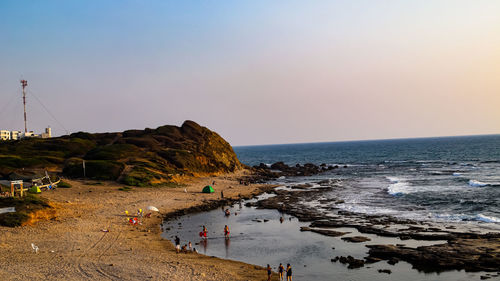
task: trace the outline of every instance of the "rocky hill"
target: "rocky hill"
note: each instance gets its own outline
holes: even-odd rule
[[[167,125],[155,129],[131,130],[115,133],[103,133],[93,134],[81,132],[56,138],[46,139],[40,139],[36,138],[17,141],[0,142],[0,178],[7,179],[17,177],[29,173],[34,173],[47,170],[72,178],[84,178],[83,161],[85,161],[85,178],[100,180],[114,180],[128,185],[139,186],[146,186],[173,182],[177,182],[182,177],[190,176],[211,175],[234,171],[242,167],[230,145],[216,133],[191,121],[185,121],[180,127]]]

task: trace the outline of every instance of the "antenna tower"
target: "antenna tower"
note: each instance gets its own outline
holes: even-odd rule
[[[24,79],[20,81],[22,86],[23,96],[24,114],[25,134],[26,133],[28,132],[27,127],[27,123],[26,106],[26,97],[25,88],[27,85],[27,80],[24,80]]]

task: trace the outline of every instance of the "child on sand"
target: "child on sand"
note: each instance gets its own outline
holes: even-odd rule
[[[188,246],[188,250],[191,251],[192,251],[192,245],[191,241],[189,241]]]
[[[267,274],[268,278],[267,281],[271,281],[271,278],[272,270],[269,264],[267,264]]]
[[[175,244],[176,252],[179,253],[180,251],[180,240],[178,236],[175,236]]]

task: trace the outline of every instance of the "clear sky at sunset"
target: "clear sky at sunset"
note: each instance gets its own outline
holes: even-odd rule
[[[500,1],[459,1],[374,1],[290,1],[101,1],[39,1],[1,0],[0,6],[0,129],[23,129],[20,77],[28,80],[28,127],[38,132],[49,124],[57,135],[77,131],[101,132],[160,126],[166,124],[179,125],[188,118],[218,132],[233,145],[482,134],[500,133]],[[55,121],[36,100],[36,95],[60,123]]]

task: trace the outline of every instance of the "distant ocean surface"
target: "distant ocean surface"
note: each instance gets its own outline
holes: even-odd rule
[[[476,136],[360,141],[233,147],[241,162],[252,166],[260,163],[271,164],[275,162],[282,161],[290,165],[310,163],[317,164],[338,164],[340,168],[310,177],[282,178],[276,181],[281,184],[288,185],[316,182],[326,179],[340,180],[344,188],[332,191],[325,196],[334,200],[342,199],[346,203],[335,205],[342,209],[358,213],[387,215],[406,219],[470,223],[489,228],[500,229],[500,134],[499,135]],[[308,202],[306,198],[304,204],[322,204],[318,202]]]

